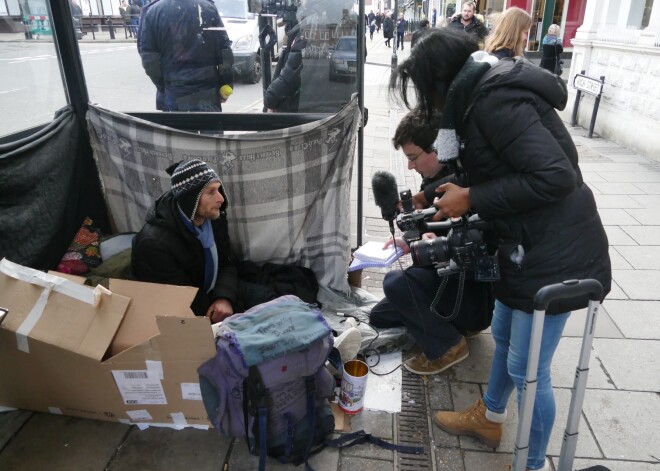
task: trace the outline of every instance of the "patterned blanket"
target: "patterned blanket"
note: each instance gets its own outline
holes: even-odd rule
[[[200,135],[170,128],[92,105],[87,116],[91,139],[111,219],[117,232],[139,231],[143,224],[146,212],[155,199],[170,188],[170,178],[164,170],[173,163],[194,158],[202,159],[215,168],[222,180],[229,198],[228,216],[234,249],[239,256],[257,263],[269,262],[304,266],[314,270],[320,285],[350,296],[346,273],[350,255],[350,186],[359,117],[359,109],[355,98],[337,114],[326,119],[299,126],[267,132],[227,133],[220,135]]]

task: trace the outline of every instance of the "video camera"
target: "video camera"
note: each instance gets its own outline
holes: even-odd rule
[[[438,211],[433,207],[423,210],[414,209],[411,190],[398,192],[395,178],[390,172],[378,171],[372,176],[372,187],[375,204],[380,207],[382,216],[390,225],[390,231],[394,237],[394,220],[403,234],[403,238],[410,247],[413,263],[417,266],[434,265],[440,275],[459,272],[463,275],[467,271],[473,271],[475,281],[494,281],[500,278],[499,264],[496,255],[492,255],[488,245],[483,239],[483,232],[490,226],[476,215],[440,222],[431,222],[427,221]],[[422,238],[422,233],[434,232],[438,237],[428,240]]]
[[[500,276],[499,266],[497,256],[489,254],[489,246],[484,240],[483,231],[488,229],[489,224],[475,215],[439,222],[431,222],[427,220],[438,211],[433,207],[423,210],[414,210],[412,203],[412,195],[409,189],[400,193],[402,209],[396,218],[397,225],[403,233],[403,238],[409,246],[414,266],[424,266],[433,265],[440,275],[469,270],[473,272],[475,281],[488,282],[498,280]],[[422,233],[433,232],[438,236],[433,239],[422,239]]]

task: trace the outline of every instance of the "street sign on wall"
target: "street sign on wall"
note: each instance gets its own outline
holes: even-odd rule
[[[581,74],[576,74],[573,80],[573,85],[576,89],[591,95],[595,96],[599,96],[602,92],[604,81],[597,79]]]

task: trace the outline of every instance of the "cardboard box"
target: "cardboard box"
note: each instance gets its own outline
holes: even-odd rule
[[[211,426],[201,399],[197,367],[215,355],[215,345],[209,319],[194,316],[189,307],[197,289],[192,288],[117,280],[110,280],[110,291],[90,288],[56,275],[46,274],[5,260],[0,261],[0,306],[9,310],[0,328],[0,405],[95,419],[148,425]]]

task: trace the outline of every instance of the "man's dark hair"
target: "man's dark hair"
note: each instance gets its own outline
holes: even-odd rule
[[[391,77],[389,86],[391,94],[395,99],[398,95],[407,108],[412,109],[408,95],[408,87],[412,81],[414,86],[416,102],[429,122],[435,112],[443,109],[450,84],[473,52],[478,51],[478,45],[468,33],[445,28],[436,29],[432,28],[427,31],[411,51],[409,58],[402,62]]]
[[[408,113],[401,121],[397,127],[392,141],[393,145],[397,150],[402,146],[406,144],[411,143],[421,148],[428,153],[435,151],[433,146],[440,128],[442,115],[435,112],[430,121],[427,121],[422,110],[415,110]]]
[[[427,28],[429,25],[429,20],[427,19],[422,19],[419,24],[420,28]]]

